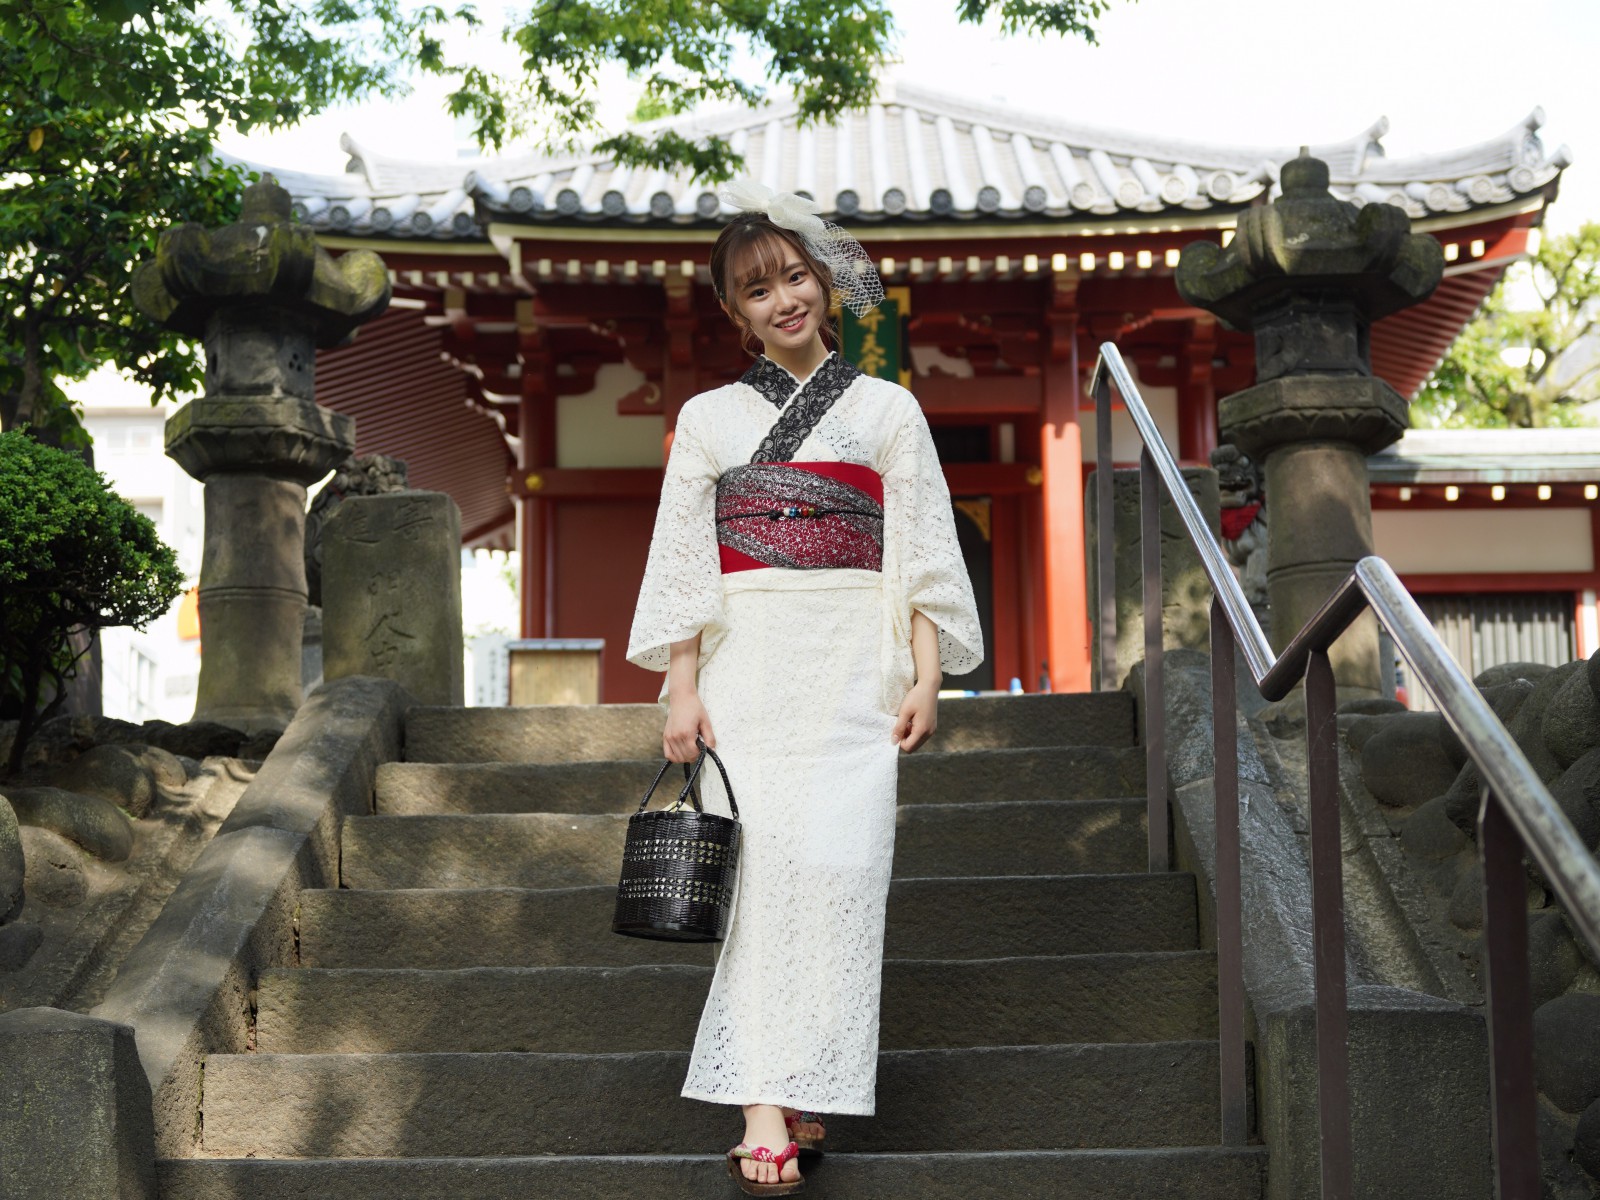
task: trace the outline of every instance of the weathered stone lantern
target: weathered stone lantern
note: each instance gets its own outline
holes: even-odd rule
[[[1182,252],[1176,284],[1186,301],[1216,314],[1230,326],[1255,333],[1257,384],[1220,402],[1220,435],[1264,465],[1270,514],[1267,579],[1273,644],[1280,651],[1373,545],[1367,456],[1399,439],[1408,424],[1407,401],[1371,371],[1369,327],[1377,319],[1427,299],[1442,278],[1443,255],[1435,238],[1411,233],[1405,212],[1386,203],[1358,207],[1329,194],[1329,167],[1305,152],[1282,167],[1280,200],[1242,213],[1232,244],[1195,243]],[[1378,694],[1381,679],[1376,624],[1369,614],[1348,631],[1330,653],[1336,680],[1349,695]]]
[[[311,229],[290,222],[290,195],[269,176],[246,190],[239,222],[213,231],[191,223],[161,233],[155,260],[140,267],[133,280],[133,300],[144,313],[176,332],[204,340],[206,394],[175,412],[166,425],[166,452],[205,485],[205,526],[199,597],[204,648],[195,717],[251,731],[285,727],[302,700],[301,643],[307,596],[303,551],[307,487],[354,452],[354,420],[314,403],[315,350],[342,345],[389,304],[387,268],[376,254],[362,250],[335,259],[318,245]]]

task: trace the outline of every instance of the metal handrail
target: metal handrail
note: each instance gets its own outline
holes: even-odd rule
[[[1274,654],[1215,535],[1205,520],[1114,343],[1103,343],[1091,382],[1098,418],[1097,493],[1101,687],[1115,687],[1114,557],[1112,553],[1111,388],[1119,393],[1140,437],[1149,787],[1150,868],[1167,869],[1167,815],[1160,581],[1160,495],[1169,496],[1213,589],[1212,620],[1213,724],[1217,829],[1217,923],[1223,1143],[1242,1144],[1246,1135],[1234,656],[1236,646],[1264,699],[1280,700],[1304,679],[1306,692],[1323,1200],[1350,1200],[1352,1193],[1346,1029],[1344,926],[1337,781],[1336,694],[1327,649],[1364,611],[1371,610],[1437,704],[1483,779],[1478,844],[1485,866],[1484,939],[1497,1193],[1502,1200],[1538,1200],[1539,1176],[1522,856],[1525,847],[1553,886],[1579,934],[1600,956],[1600,868],[1496,714],[1446,649],[1415,601],[1384,559],[1365,557],[1278,656]]]

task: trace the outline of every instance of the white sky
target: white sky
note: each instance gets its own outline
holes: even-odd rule
[[[1098,48],[1074,40],[1009,38],[956,22],[954,0],[895,0],[901,78],[1090,124],[1230,143],[1291,146],[1351,137],[1382,114],[1392,119],[1385,145],[1393,157],[1457,147],[1497,135],[1542,104],[1549,120],[1542,133],[1548,151],[1566,142],[1575,156],[1548,222],[1557,231],[1600,216],[1600,108],[1593,76],[1600,58],[1600,2],[1591,0],[1350,0],[1335,5],[1315,0],[1118,0],[1101,22]],[[258,163],[316,171],[342,172],[341,131],[380,152],[438,162],[456,157],[462,131],[439,104],[444,87],[425,80],[408,100],[333,111],[275,137],[227,137],[224,148]],[[451,45],[507,67],[515,60],[492,35]],[[620,120],[632,109],[637,90],[618,74],[605,106],[609,119]],[[479,7],[497,27],[503,2],[484,0]]]

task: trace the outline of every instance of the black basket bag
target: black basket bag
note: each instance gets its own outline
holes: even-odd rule
[[[693,766],[683,764],[686,782],[675,803],[665,810],[645,811],[652,795],[671,766],[670,759],[661,768],[628,824],[612,931],[628,936],[680,942],[721,942],[734,895],[740,837],[737,803],[719,756],[697,737],[700,753]],[[722,777],[733,817],[705,812],[694,784],[708,754]],[[683,807],[688,799],[693,809]]]

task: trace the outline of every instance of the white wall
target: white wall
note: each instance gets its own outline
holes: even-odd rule
[[[1139,390],[1174,458],[1179,456],[1178,400],[1176,388],[1141,385]],[[1112,413],[1113,460],[1120,464],[1137,463],[1142,445],[1128,412],[1122,408],[1113,408]],[[1093,464],[1097,454],[1098,420],[1095,410],[1087,409],[1079,412],[1084,462]]]
[[[559,397],[557,417],[557,466],[561,468],[634,467],[662,467],[666,421],[660,416],[617,414],[617,400],[646,382],[643,373],[625,363],[604,364],[597,370],[594,389],[585,394]]]
[[[1532,509],[1382,509],[1373,512],[1375,550],[1401,574],[1565,572],[1588,572],[1595,568],[1588,508],[1536,508]]]

